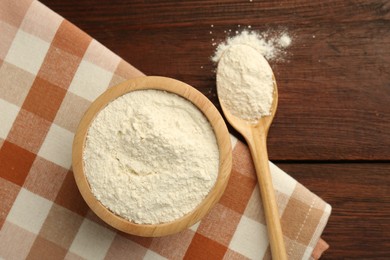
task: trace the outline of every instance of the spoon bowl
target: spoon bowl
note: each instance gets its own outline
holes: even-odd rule
[[[278,91],[274,75],[273,77],[273,99],[271,109],[271,114],[260,118],[254,122],[237,117],[226,107],[221,99],[219,99],[222,110],[227,120],[245,139],[249,147],[255,167],[259,185],[267,226],[269,240],[273,259],[281,260],[287,259],[287,256],[284,242],[276,200],[270,172],[268,157],[266,141],[269,129],[275,115],[278,103]]]
[[[266,136],[270,127],[272,123],[274,117],[276,113],[278,102],[278,93],[277,86],[274,76],[273,78],[274,82],[273,103],[272,101],[271,113],[269,116],[261,117],[257,121],[253,122],[241,118],[232,114],[228,108],[227,109],[222,100],[219,100],[223,112],[227,120],[236,130],[242,134],[244,138],[249,134],[248,132],[252,128],[262,128]]]

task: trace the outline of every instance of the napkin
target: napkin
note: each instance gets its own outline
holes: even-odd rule
[[[178,234],[157,238],[146,238],[129,235],[115,230],[100,220],[85,204],[76,186],[71,167],[71,150],[74,134],[81,117],[93,100],[108,88],[130,78],[143,75],[142,73],[75,26],[39,2],[30,0],[0,0],[0,198],[0,258],[11,259],[37,258],[42,259],[183,259],[270,259],[271,255],[258,185],[251,157],[246,145],[232,136],[233,154],[233,170],[226,190],[222,198],[205,218],[190,228]],[[330,205],[304,187],[276,166],[270,163],[287,251],[290,259],[317,259],[328,246],[320,237],[331,211]]]

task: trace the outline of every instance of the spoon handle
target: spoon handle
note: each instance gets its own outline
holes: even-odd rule
[[[286,250],[282,232],[276,199],[271,177],[268,158],[266,142],[267,132],[260,128],[256,127],[252,127],[250,133],[246,136],[246,140],[250,149],[257,175],[264,210],[272,256],[272,259],[277,260],[283,260],[287,259]]]

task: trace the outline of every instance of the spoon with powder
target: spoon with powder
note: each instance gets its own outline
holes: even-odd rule
[[[250,46],[243,44],[238,44],[232,46],[225,50],[218,63],[217,74],[217,90],[222,109],[228,121],[237,131],[241,133],[247,142],[251,152],[257,175],[264,209],[272,255],[273,259],[287,259],[286,253],[277,205],[269,167],[266,142],[268,131],[274,117],[277,108],[278,98],[278,94],[277,87],[271,67],[263,56],[255,49]]]

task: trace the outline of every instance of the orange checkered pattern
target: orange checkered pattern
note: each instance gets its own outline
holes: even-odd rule
[[[144,238],[121,233],[102,222],[85,204],[76,186],[71,167],[71,148],[75,130],[84,112],[94,99],[109,87],[117,84],[129,78],[143,74],[66,20],[37,1],[27,0],[0,0],[0,202],[0,258],[9,259],[103,259],[271,259],[270,250],[259,191],[250,155],[246,146],[232,137],[233,151],[233,171],[227,188],[221,200],[203,220],[189,229],[178,234],[159,238]],[[317,258],[326,247],[320,237],[330,214],[331,207],[274,165],[270,163],[272,172],[287,250],[290,259],[304,259]]]

